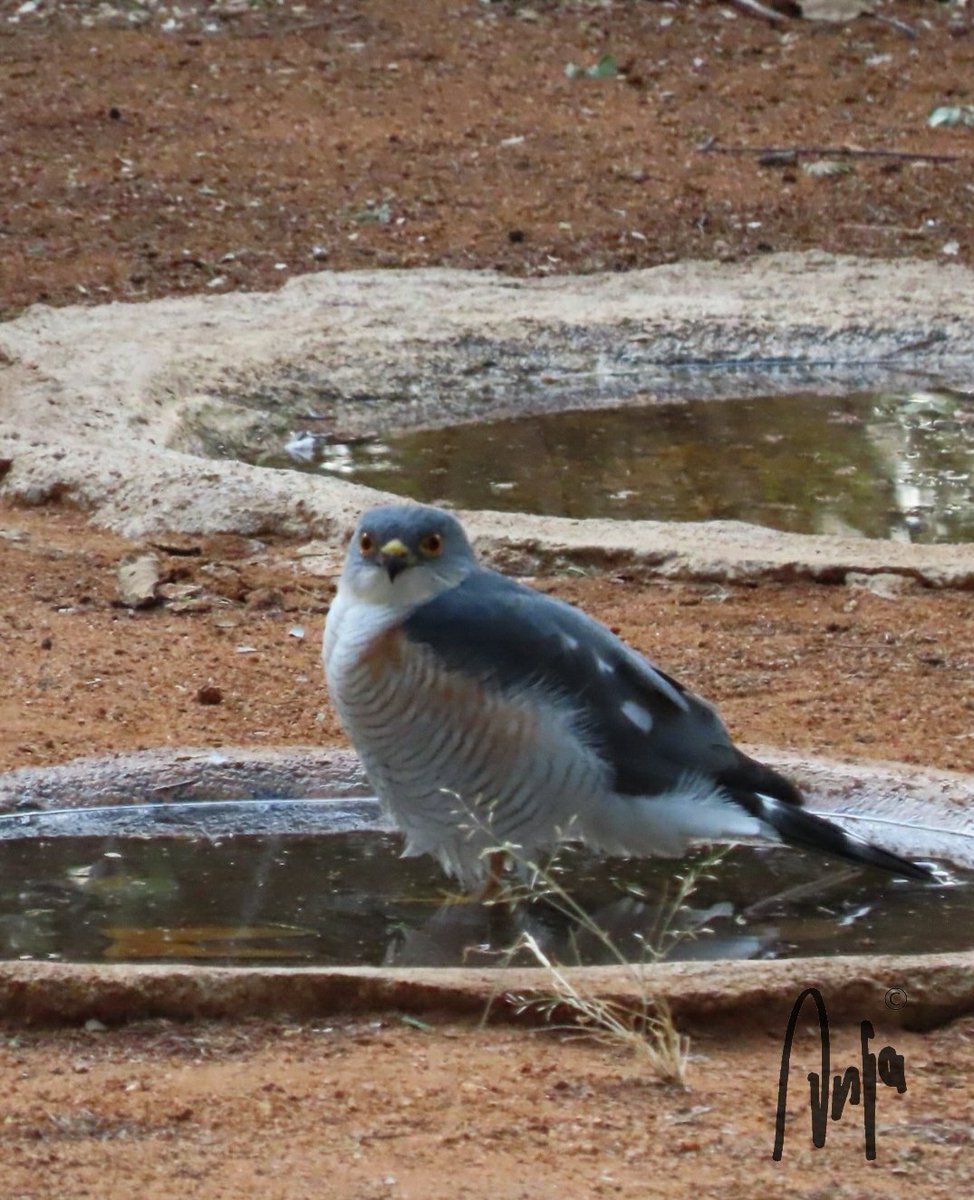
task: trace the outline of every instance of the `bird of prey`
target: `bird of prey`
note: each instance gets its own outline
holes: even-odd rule
[[[527,863],[564,840],[577,839],[606,854],[678,856],[693,842],[764,839],[788,843],[918,880],[934,877],[931,870],[866,842],[806,810],[796,785],[735,747],[716,710],[581,611],[479,564],[458,519],[443,510],[424,505],[392,504],[366,510],[357,523],[326,623],[323,656],[330,694],[379,798],[405,834],[407,856],[429,852],[468,890],[490,881],[500,847],[512,848]]]

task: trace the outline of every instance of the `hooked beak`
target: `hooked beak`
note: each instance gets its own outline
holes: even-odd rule
[[[380,564],[386,571],[391,583],[404,570],[412,564],[412,558],[406,546],[398,539],[393,538],[380,548],[378,559]]]

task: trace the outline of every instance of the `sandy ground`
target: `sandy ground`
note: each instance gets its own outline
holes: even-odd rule
[[[364,3],[115,7],[0,2],[3,171],[0,181],[0,306],[8,318],[37,301],[59,304],[270,288],[315,267],[471,266],[527,275],[651,266],[693,256],[729,261],[806,248],[974,263],[970,129],[926,127],[935,103],[968,103],[974,39],[966,6],[899,2],[876,11],[907,24],[916,37],[880,20],[760,22],[726,5]],[[387,1017],[328,1026],[135,1026],[107,1032],[8,1030],[0,1045],[1,1200],[74,1196],[471,1196],[770,1194],[955,1198],[971,1186],[971,1020],[925,1035],[876,1031],[906,1055],[908,1094],[879,1089],[877,1164],[863,1164],[859,1108],[849,1109],[822,1151],[810,1148],[801,1068],[792,1072],[794,1125],[780,1165],[769,1160],[783,1013],[756,1014],[752,1028],[694,1029],[689,1093],[664,1089],[617,1049],[437,1021],[429,1032]],[[0,506],[0,644],[6,685],[0,698],[0,766],[39,765],[110,750],[168,745],[329,744],[340,737],[321,685],[316,650],[331,583],[301,570],[297,542],[279,534],[124,537],[94,528],[53,490],[35,507]],[[720,585],[626,577],[626,572],[546,576],[541,585],[585,607],[719,704],[735,735],[750,742],[971,771],[974,661],[970,592],[912,587],[895,596],[806,582]],[[122,555],[153,542],[169,589],[163,604],[136,613],[116,606],[115,568]],[[802,170],[818,153],[770,166],[718,146],[851,146],[893,153],[846,158],[852,172],[823,177]],[[565,63],[589,64],[613,53],[624,79],[567,79]],[[856,1061],[858,1029],[838,1030],[835,1063]],[[914,158],[914,154],[967,155],[963,161]]]
[[[187,1195],[217,1198],[258,1195],[274,1200],[335,1196],[358,1199],[491,1196],[501,1200],[593,1196],[647,1198],[694,1195],[746,1200],[757,1194],[899,1199],[964,1195],[972,1181],[970,1072],[974,1027],[969,1020],[925,1037],[898,1033],[892,1043],[905,1060],[907,1093],[880,1085],[876,1106],[877,1158],[864,1162],[861,1108],[848,1108],[820,1151],[810,1147],[803,1071],[818,1066],[816,1043],[806,1035],[795,1044],[783,1158],[772,1162],[781,1031],[758,1022],[751,1030],[716,1028],[697,1032],[689,1092],[654,1084],[633,1060],[619,1050],[552,1037],[439,1023],[434,1032],[409,1027],[395,1019],[300,1026],[253,1024],[235,1027],[144,1025],[117,1032],[17,1033],[4,1048],[8,1113],[1,1133],[5,1199],[141,1194],[151,1200]],[[858,1030],[842,1029],[833,1035],[833,1065],[840,1070],[860,1060]]]
[[[344,741],[325,694],[318,655],[322,628],[334,581],[303,574],[294,543],[229,535],[134,542],[93,528],[73,509],[0,507],[0,610],[6,689],[0,701],[0,767],[6,769],[155,746],[310,745]],[[718,704],[735,737],[753,743],[836,757],[867,757],[962,771],[974,771],[974,626],[970,592],[907,586],[886,597],[864,588],[813,584],[732,585],[631,579],[619,574],[573,572],[534,580],[544,589],[597,615],[636,647]],[[128,553],[155,552],[168,600],[135,612],[120,605],[116,569]]]
[[[934,106],[968,103],[974,45],[968,6],[901,0],[875,9],[908,29],[868,16],[836,22],[752,19],[728,4],[394,0],[105,4],[44,0],[23,14],[18,0],[2,0],[3,142],[8,169],[0,179],[0,301],[8,313],[41,299],[55,304],[278,286],[295,273],[324,266],[493,266],[518,274],[627,269],[694,257],[730,259],[775,251],[815,248],[883,257],[898,254],[974,263],[969,128],[926,125]],[[849,172],[816,177],[803,169],[844,146],[882,152],[842,158]],[[569,62],[586,69],[608,53],[616,60],[618,78],[567,78]],[[807,151],[761,165],[768,147]]]
[[[784,1012],[762,1012],[749,1028],[690,1027],[693,1055],[687,1093],[658,1084],[644,1065],[621,1050],[536,1033],[474,1029],[434,1018],[426,1031],[405,1026],[394,1016],[289,1025],[139,1024],[106,1032],[41,1033],[9,1027],[0,1047],[0,1076],[8,1093],[0,1133],[4,1156],[1,1197],[144,1195],[388,1196],[689,1195],[751,1196],[757,1187],[805,1195],[908,1196],[922,1177],[924,1196],[954,1198],[974,1174],[970,1136],[974,1029],[966,1018],[927,1035],[875,1027],[906,1056],[909,1091],[879,1090],[879,1159],[864,1165],[858,1109],[850,1109],[822,1151],[810,1149],[803,1069],[792,1069],[791,1130],[781,1164],[770,1160]],[[171,601],[138,613],[117,607],[116,565],[134,544],[92,528],[72,509],[25,510],[0,507],[0,587],[6,691],[0,724],[0,762],[6,767],[72,759],[78,755],[162,745],[327,744],[340,738],[318,674],[317,643],[331,585],[301,573],[287,541],[259,545],[238,536],[177,539],[158,552],[173,590]],[[545,589],[581,604],[719,703],[736,735],[777,746],[970,770],[974,768],[971,593],[915,588],[895,596],[824,584],[731,586],[568,575],[538,580]],[[835,1062],[857,1062],[858,1029],[834,1030]]]

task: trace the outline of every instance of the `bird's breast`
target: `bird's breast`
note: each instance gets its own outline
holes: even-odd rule
[[[407,833],[412,846],[439,845],[457,837],[457,803],[489,813],[489,823],[502,840],[547,838],[554,827],[567,828],[572,818],[605,790],[606,766],[579,735],[571,706],[531,688],[511,694],[478,674],[449,668],[429,646],[411,641],[398,625],[376,623],[366,631],[361,625],[343,625],[338,643],[328,658],[328,680],[334,702],[375,789]]]

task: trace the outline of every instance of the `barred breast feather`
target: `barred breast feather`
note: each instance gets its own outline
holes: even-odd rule
[[[511,843],[526,857],[570,834],[578,816],[587,812],[606,791],[608,772],[599,755],[587,744],[570,700],[534,686],[508,696],[475,675],[448,668],[428,646],[411,641],[391,612],[358,606],[330,614],[325,656],[328,685],[340,715],[380,799],[407,836],[406,854],[434,853],[447,871],[469,886],[484,878],[486,850]]]

